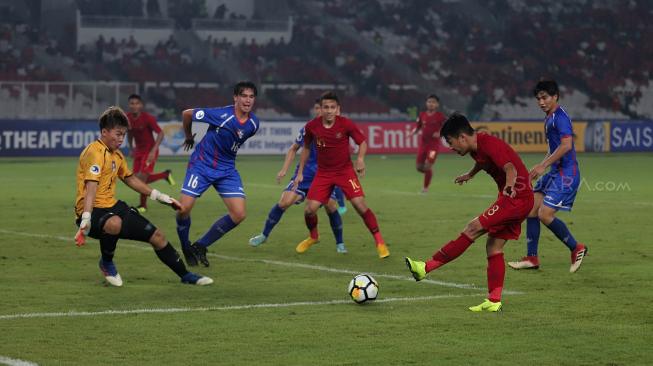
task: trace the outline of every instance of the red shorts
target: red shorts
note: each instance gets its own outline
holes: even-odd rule
[[[364,196],[363,189],[353,168],[348,169],[348,170],[336,172],[324,172],[318,171],[310,187],[307,195],[307,199],[321,202],[323,204],[327,204],[333,189],[336,186],[340,187],[346,198],[349,200],[356,197],[360,197]]]
[[[421,164],[426,163],[433,164],[437,158],[438,150],[438,145],[432,145],[430,146],[420,146],[417,155],[416,160],[417,164]]]
[[[152,162],[148,165],[146,164],[149,153],[149,151],[145,153],[141,153],[139,152],[135,153],[134,157],[133,166],[133,173],[139,173],[152,174],[153,172],[156,161],[158,158],[158,149]]]
[[[532,208],[534,203],[532,195],[524,198],[511,198],[501,195],[490,207],[481,214],[478,218],[483,228],[488,231],[488,235],[492,237],[508,240],[515,240],[519,238],[521,231],[521,224],[527,217]]]

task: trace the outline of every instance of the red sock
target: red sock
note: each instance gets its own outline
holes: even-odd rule
[[[142,207],[146,208],[147,206],[147,202],[148,196],[143,194],[141,194],[140,197],[140,207]]]
[[[377,232],[373,234],[375,241],[375,242],[377,246],[381,244],[385,244],[385,242],[380,232],[381,231],[377,231]]]
[[[316,214],[311,214],[313,215],[305,215],[305,219],[306,225],[309,230],[311,238],[316,240],[319,238],[318,229],[317,231],[318,218]]]
[[[375,241],[377,245],[383,243],[384,243],[383,237],[381,236],[376,218],[373,212],[368,207],[368,210],[364,212],[361,216],[366,226],[370,232],[374,237]]]
[[[487,272],[488,294],[488,299],[493,302],[497,302],[501,301],[501,295],[503,287],[505,274],[504,254],[502,253],[492,255],[487,258],[488,263]]]
[[[424,188],[427,189],[428,189],[429,186],[432,178],[432,174],[433,174],[431,169],[424,171]]]
[[[442,248],[432,256],[432,260],[428,260],[426,263],[426,271],[427,273],[455,259],[468,249],[468,248],[474,241],[462,232],[459,237],[443,246]]]
[[[170,172],[165,171],[163,172],[149,175],[146,181],[146,183],[149,183],[157,181],[162,179],[166,179],[168,177],[169,173]]]

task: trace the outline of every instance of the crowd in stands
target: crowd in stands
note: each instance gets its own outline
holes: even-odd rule
[[[48,68],[39,55],[56,56],[91,80],[166,81],[205,82],[209,74],[211,82],[224,83],[230,78],[219,73],[221,63],[234,59],[241,73],[261,84],[334,84],[347,86],[344,92],[355,99],[349,110],[382,114],[394,109],[404,111],[411,105],[419,104],[425,91],[397,86],[416,84],[406,73],[398,71],[397,62],[439,88],[444,88],[470,100],[468,109],[479,114],[495,105],[523,105],[524,98],[529,98],[533,82],[541,77],[555,77],[568,93],[584,103],[588,109],[601,108],[629,114],[642,96],[642,88],[649,87],[653,65],[653,25],[648,21],[653,15],[653,7],[649,2],[638,0],[589,2],[580,0],[538,6],[524,0],[492,0],[482,4],[442,0],[405,2],[397,0],[377,0],[350,2],[345,0],[309,1],[300,6],[289,0],[294,28],[290,39],[278,39],[262,44],[246,39],[234,44],[224,39],[204,39],[209,57],[194,58],[189,45],[180,44],[172,35],[167,41],[152,45],[140,44],[133,38],[119,39],[99,37],[94,43],[81,45],[74,53],[62,51],[57,42],[35,27],[23,24],[0,24],[0,80],[63,80],[67,72],[59,67]],[[158,0],[76,0],[80,10],[85,15],[158,17],[167,12],[172,18],[186,13],[168,8],[163,13]],[[315,97],[313,91],[279,87],[269,89],[270,107],[296,115],[307,115],[307,106]],[[216,93],[191,89],[151,93],[158,102],[176,108],[192,101],[217,98]],[[218,19],[242,19],[222,4],[209,13],[202,0],[180,1],[197,16]],[[359,39],[349,37],[338,29],[345,22],[381,52],[368,52]],[[317,12],[300,11],[311,5]],[[187,28],[177,20],[177,27]]]

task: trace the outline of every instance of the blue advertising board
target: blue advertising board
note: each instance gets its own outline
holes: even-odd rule
[[[612,121],[611,124],[610,142],[611,152],[625,152],[648,151],[653,151],[653,121],[637,121],[630,120],[626,121]]]
[[[87,145],[99,137],[99,130],[97,121],[46,120],[8,120],[0,122],[0,156],[78,156]]]

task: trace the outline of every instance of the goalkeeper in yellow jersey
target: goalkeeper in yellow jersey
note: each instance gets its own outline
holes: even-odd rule
[[[84,245],[86,236],[100,240],[101,257],[99,263],[99,267],[108,283],[114,286],[122,286],[123,282],[113,262],[117,241],[122,238],[150,243],[159,259],[180,277],[183,283],[199,285],[207,285],[213,283],[212,279],[188,271],[177,252],[167,240],[163,233],[132,207],[115,198],[116,180],[119,179],[136,192],[147,195],[152,199],[176,209],[180,208],[179,202],[151,187],[132,174],[123,155],[119,149],[125,138],[129,124],[126,114],[118,107],[110,107],[99,117],[100,138],[87,146],[81,153],[76,175],[77,181],[77,194],[75,206],[76,222],[79,228],[75,237],[78,246]]]

